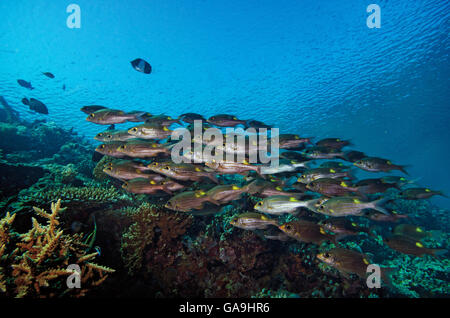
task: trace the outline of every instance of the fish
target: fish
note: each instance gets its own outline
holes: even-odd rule
[[[63,84],[62,89],[65,90],[66,90],[66,86],[67,85]]]
[[[274,174],[286,172],[291,172],[295,171],[300,168],[307,168],[309,167],[307,162],[298,162],[295,160],[291,160],[281,159],[283,160],[279,160],[279,164],[275,166],[261,166],[260,170],[260,174],[264,175],[267,174]]]
[[[266,124],[260,121],[254,120],[247,120],[245,126],[248,128],[263,129],[261,128],[269,129],[273,127],[271,126]]]
[[[304,172],[297,180],[298,182],[307,184],[315,180],[323,178],[353,178],[353,177],[350,171],[347,171],[343,169],[321,168],[312,168],[314,169],[309,169]]]
[[[324,147],[331,148],[339,150],[344,147],[352,144],[351,143],[349,140],[343,140],[339,138],[326,138],[316,142],[316,145],[320,147]]]
[[[201,115],[196,113],[184,113],[178,117],[178,120],[182,120],[182,121],[193,125],[195,120],[199,120],[203,122],[207,120]]]
[[[164,139],[168,137],[172,134],[172,130],[168,129],[166,126],[162,126],[146,124],[142,124],[131,128],[128,131],[129,134],[135,136],[136,138],[149,139]]]
[[[136,71],[141,72],[146,74],[150,74],[152,72],[152,68],[150,64],[144,60],[140,58],[136,58],[130,62],[132,66]]]
[[[395,184],[398,188],[409,184],[413,184],[419,180],[420,178],[412,180],[407,180],[406,178],[398,176],[383,176],[385,177],[381,177],[380,179],[382,183],[391,184]]]
[[[107,107],[98,105],[86,105],[88,106],[83,106],[80,110],[85,113],[88,114],[95,113],[97,111],[107,109]]]
[[[159,182],[164,180],[165,178],[159,174],[150,174],[145,172],[146,167],[144,165],[136,163],[132,161],[126,160],[120,160],[122,161],[112,162],[104,166],[103,172],[114,178],[122,180],[128,180],[138,178],[144,178],[153,180]]]
[[[157,191],[162,191],[172,195],[172,191],[169,190],[164,183],[149,179],[145,178],[134,178],[136,179],[131,179],[122,184],[122,188],[129,192],[137,194],[153,194],[159,192]],[[180,185],[180,190],[184,187]]]
[[[410,200],[427,199],[428,199],[435,195],[439,195],[441,196],[448,197],[442,193],[444,192],[432,190],[428,188],[409,188],[404,190],[399,193],[402,199]]]
[[[218,185],[214,187],[206,192],[209,197],[215,201],[221,203],[219,204],[223,204],[239,199],[241,196],[246,190],[246,188],[241,188],[234,184],[230,184],[228,185]]]
[[[246,192],[252,195],[257,195],[261,197],[267,197],[275,195],[281,195],[299,198],[305,195],[300,192],[292,192],[284,191],[282,187],[276,184],[266,180],[256,179],[245,186]]]
[[[35,112],[42,114],[49,114],[47,106],[45,104],[38,100],[37,99],[31,98],[28,100],[27,98],[23,98],[22,101],[22,103],[30,107],[29,108],[29,109]]]
[[[247,212],[235,216],[230,220],[230,224],[236,227],[246,230],[261,230],[266,229],[270,226],[274,226],[278,227],[278,222],[270,218],[263,214],[252,212]]]
[[[364,170],[371,172],[387,172],[393,170],[399,170],[406,174],[408,174],[406,170],[405,171],[405,166],[397,165],[394,164],[389,160],[376,157],[368,157],[361,159],[353,163],[356,166]]]
[[[322,163],[317,167],[322,168],[340,169],[348,169],[351,167],[343,164],[343,163],[335,161],[326,161]]]
[[[95,150],[95,151],[104,155],[105,155],[118,158],[122,158],[127,157],[122,153],[118,151],[117,152],[117,148],[124,144],[124,142],[112,142],[110,143],[105,143],[98,146]]]
[[[244,125],[245,127],[246,121],[244,120],[239,120],[236,116],[227,114],[220,114],[209,117],[207,120],[207,122],[216,126],[223,127],[234,127],[238,125]]]
[[[368,202],[363,200],[359,197],[353,196],[342,196],[340,197],[333,197],[324,201],[322,200],[318,201],[315,207],[314,212],[330,216],[337,217],[347,216],[354,215],[362,215],[364,209],[374,209],[382,213],[389,215],[386,209],[381,206],[390,199],[384,198]]]
[[[398,220],[408,218],[408,216],[406,215],[399,214],[394,211],[390,212],[393,213],[388,215],[375,211],[377,210],[369,209],[363,213],[363,216],[371,220],[379,222],[397,222]]]
[[[129,134],[127,130],[117,130],[119,131],[113,130],[107,130],[107,131],[100,133],[99,133],[93,138],[96,140],[103,142],[121,141],[125,141],[136,138],[135,137],[135,136]]]
[[[395,235],[399,235],[407,237],[413,240],[422,240],[426,238],[430,238],[434,236],[434,234],[430,231],[426,231],[422,228],[419,226],[411,224],[399,224],[393,229],[392,233]]]
[[[316,147],[311,147],[305,150],[304,153],[305,156],[311,159],[327,159],[342,158],[344,154],[344,153],[339,151],[338,149],[326,147],[318,146],[314,146]]]
[[[19,85],[25,88],[27,88],[31,90],[35,89],[34,88],[33,86],[32,88],[31,82],[28,82],[24,80],[20,79],[17,80],[17,81]]]
[[[399,235],[394,235],[386,238],[382,241],[392,249],[403,254],[406,254],[419,257],[423,257],[425,255],[430,255],[434,257],[447,253],[447,249],[441,249],[427,248],[419,241],[414,240],[405,236]]]
[[[369,229],[360,226],[356,223],[349,220],[345,218],[330,218],[325,220],[320,223],[324,229],[328,231],[336,234],[336,242],[348,236],[353,236],[358,235],[362,232],[373,236]]]
[[[334,242],[335,240],[333,235],[327,233],[322,226],[313,222],[305,220],[294,220],[296,221],[291,221],[279,226],[280,230],[290,237],[302,242],[307,243],[311,243],[319,245],[327,241]]]
[[[355,193],[362,196],[357,187],[352,186],[349,182],[343,181],[339,179],[327,178],[321,178],[312,181],[306,185],[306,188],[311,191],[316,192],[329,197],[336,196],[344,196],[352,194],[350,193]]]
[[[135,120],[139,114],[128,114],[120,110],[110,109],[106,109],[102,109],[89,114],[89,116],[85,119],[90,122],[103,125],[118,124],[126,122],[131,120]]]
[[[122,153],[129,157],[138,158],[146,158],[155,157],[161,154],[166,155],[170,155],[171,151],[165,147],[160,144],[153,142],[143,141],[137,140],[139,141],[130,141],[118,147],[117,151]]]
[[[157,115],[149,117],[145,120],[145,124],[149,125],[160,126],[165,126],[169,127],[171,125],[175,123],[180,123],[179,119],[175,119],[169,116],[163,115]]]
[[[368,194],[384,193],[387,190],[391,188],[397,188],[397,185],[394,183],[385,183],[380,179],[365,179],[358,181],[355,185],[355,186],[361,193]]]
[[[149,163],[148,168],[153,171],[164,175],[170,178],[182,181],[199,181],[203,178],[207,178],[211,180],[216,183],[219,183],[214,173],[206,170],[200,166],[189,164],[184,163],[176,164],[172,162],[154,162],[150,164]]]
[[[345,151],[341,159],[351,162],[355,162],[362,159],[367,157],[368,156],[364,153],[359,151],[353,150],[349,150],[351,151]]]
[[[221,205],[212,199],[202,190],[196,191],[188,191],[180,193],[172,197],[164,206],[169,209],[180,212],[189,212],[193,210],[199,210],[203,209],[206,202],[210,202],[216,205]]]
[[[53,74],[49,72],[42,72],[42,74],[49,78],[53,79],[54,78],[55,78],[54,74]]]
[[[281,134],[278,136],[279,148],[282,149],[299,149],[306,144],[310,144],[311,142],[311,137],[307,138],[303,138],[296,134]]]
[[[285,152],[280,153],[279,157],[284,159],[293,160],[300,162],[310,161],[312,159],[308,158],[301,153],[294,151],[283,151]]]
[[[334,268],[338,270],[345,278],[349,278],[350,274],[354,274],[360,278],[365,280],[367,276],[367,267],[372,263],[366,255],[352,250],[341,248],[334,248],[330,250],[316,255],[317,259]],[[381,279],[390,285],[390,276],[394,269],[395,268],[381,268]]]
[[[287,213],[294,214],[298,208],[302,207],[309,208],[313,207],[317,200],[301,201],[297,198],[293,196],[289,197],[281,195],[274,195],[276,196],[271,196],[264,199],[255,204],[254,209],[260,212],[277,215]]]
[[[205,163],[206,166],[214,170],[219,174],[244,174],[250,171],[254,171],[261,175],[261,166],[251,165],[245,159],[242,163],[231,161],[217,161],[213,160]]]

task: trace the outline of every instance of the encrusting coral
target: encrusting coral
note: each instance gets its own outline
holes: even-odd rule
[[[150,245],[155,254],[167,254],[164,249],[172,244],[174,240],[184,234],[187,228],[191,225],[193,217],[189,215],[185,215],[178,213],[173,213],[165,211],[157,206],[147,203],[143,203],[140,207],[128,213],[134,222],[123,235],[121,249],[122,257],[130,275],[139,272],[143,264],[146,250]]]
[[[96,264],[91,262],[99,253],[89,253],[89,246],[82,241],[82,234],[67,235],[59,227],[58,214],[62,211],[61,200],[51,204],[51,214],[39,208],[34,208],[37,215],[47,220],[47,225],[42,225],[33,216],[31,229],[26,233],[20,234],[13,232],[12,225],[16,215],[8,214],[0,220],[0,296],[15,297],[19,298],[30,297],[83,296],[93,287],[100,285],[107,279],[109,273],[114,273],[113,269]],[[74,275],[74,271],[67,268],[74,263],[81,269],[80,276],[81,288],[68,288],[66,282],[69,275]]]

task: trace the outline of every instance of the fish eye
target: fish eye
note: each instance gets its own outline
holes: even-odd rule
[[[291,230],[292,226],[291,228],[291,225],[287,225],[285,228],[288,230]]]
[[[131,129],[132,131],[136,132],[137,130],[137,128],[135,127]]]
[[[262,201],[261,201],[256,204],[259,206],[263,205],[262,204]]]
[[[171,170],[169,169],[171,168],[167,166],[162,169],[168,171]]]
[[[99,147],[102,148],[102,149],[106,147],[105,146],[104,144]]]
[[[93,112],[91,115],[90,113],[90,117],[93,117],[91,118],[95,117],[95,115]]]
[[[329,253],[325,253],[322,255],[326,258],[329,258],[330,256],[330,254]]]

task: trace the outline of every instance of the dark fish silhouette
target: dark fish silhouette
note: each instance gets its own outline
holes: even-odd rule
[[[48,109],[46,105],[37,99],[31,98],[28,100],[27,98],[23,98],[22,101],[22,103],[28,106],[29,106],[30,110],[42,114],[48,114]]]
[[[48,77],[53,79],[55,77],[52,73],[48,72],[44,72],[41,74],[43,74]]]
[[[139,58],[132,61],[131,60],[131,65],[132,65],[134,69],[138,71],[146,74],[150,74],[152,72],[152,68],[150,64],[144,60]]]
[[[65,90],[66,89],[66,85],[64,84],[63,83],[62,89]]]
[[[31,82],[28,82],[24,80],[20,79],[17,80],[17,81],[20,86],[27,88],[31,90],[35,88],[33,86],[32,88]]]
[[[90,105],[86,106],[83,106],[80,110],[87,114],[90,114],[95,112],[99,110],[106,109],[106,107],[98,105]]]

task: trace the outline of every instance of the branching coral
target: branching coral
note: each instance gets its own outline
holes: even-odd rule
[[[88,246],[82,242],[82,234],[70,235],[65,234],[59,227],[59,213],[64,210],[61,206],[61,200],[51,205],[51,214],[39,208],[34,208],[37,215],[42,218],[47,220],[47,225],[42,225],[33,216],[31,229],[26,233],[20,234],[14,233],[11,227],[16,215],[7,214],[0,222],[0,291],[8,296],[23,297],[50,297],[66,295],[75,296],[83,296],[91,288],[99,285],[105,281],[109,273],[113,273],[114,269],[111,269],[91,262],[97,255],[97,253],[88,254]],[[71,263],[79,266],[81,270],[80,276],[81,288],[68,288],[65,281],[69,275],[73,275],[73,271],[67,268]]]
[[[62,202],[68,202],[75,203],[73,202],[94,203],[113,203],[121,200],[125,200],[128,198],[113,187],[102,187],[91,185],[92,186],[75,187],[69,186],[45,188],[45,190],[39,191],[26,191],[19,196],[20,201],[24,202],[28,202],[30,201],[37,204],[47,204],[54,201],[59,198],[60,198]]]

